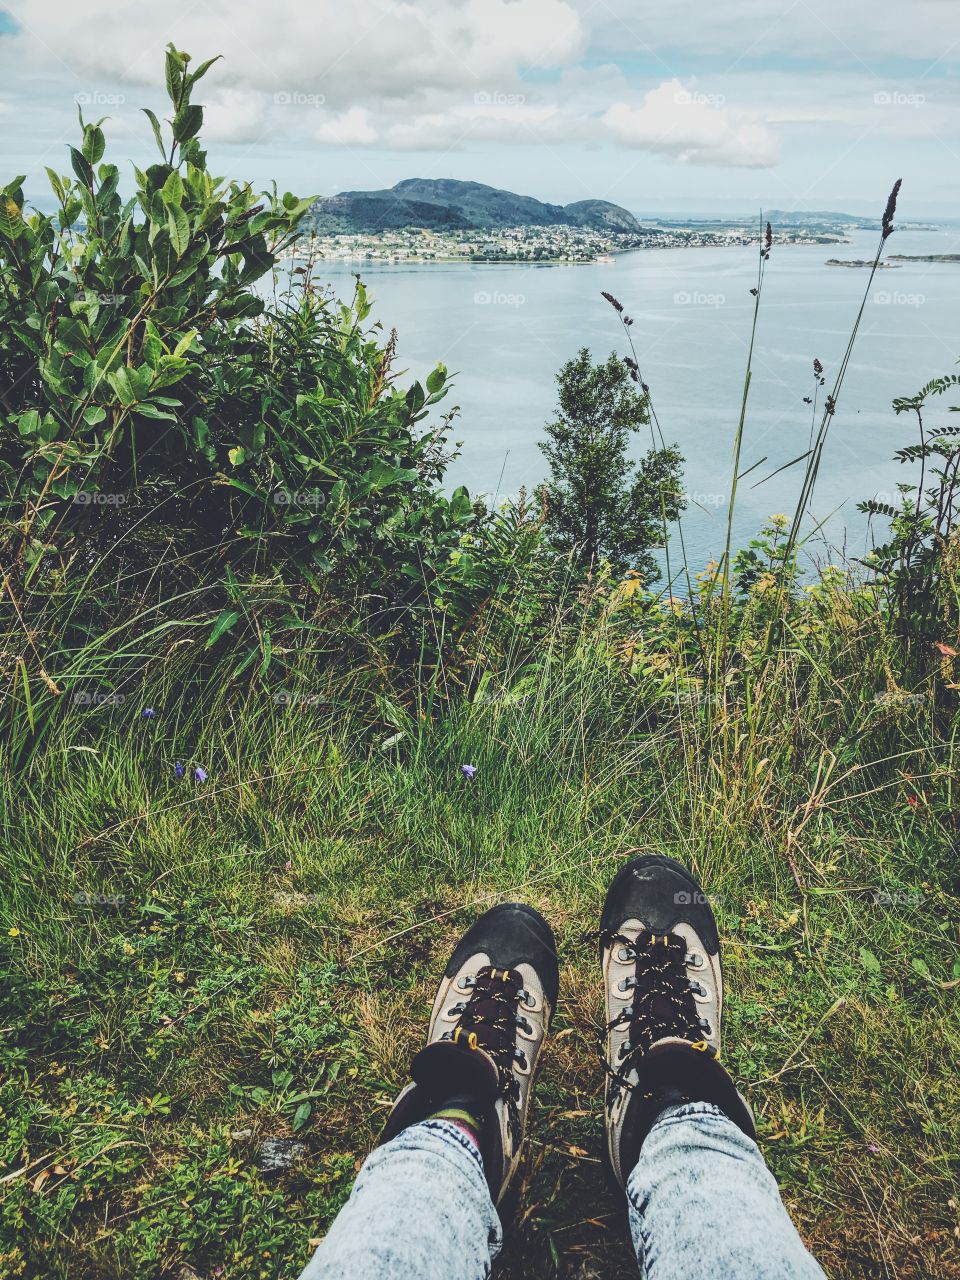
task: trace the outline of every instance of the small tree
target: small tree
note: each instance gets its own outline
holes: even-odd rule
[[[614,352],[603,363],[593,364],[589,350],[584,348],[558,372],[559,402],[557,419],[546,427],[548,441],[539,445],[551,467],[551,478],[547,486],[547,530],[555,547],[571,555],[584,570],[605,558],[617,572],[634,568],[647,582],[660,576],[651,550],[664,544],[665,522],[674,522],[685,505],[681,492],[682,457],[674,446],[648,450],[634,471],[628,453],[631,433],[649,424],[646,396],[634,388],[627,366]]]

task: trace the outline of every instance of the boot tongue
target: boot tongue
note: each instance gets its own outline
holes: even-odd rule
[[[500,1073],[493,1058],[481,1048],[471,1049],[448,1040],[433,1042],[417,1053],[411,1062],[411,1075],[416,1084],[422,1088],[429,1098],[438,1100],[462,1094],[468,1095],[480,1105],[493,1103],[499,1092]]]

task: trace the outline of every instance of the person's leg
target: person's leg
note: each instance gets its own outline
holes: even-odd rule
[[[376,1276],[381,1280],[476,1280],[487,1275],[501,1244],[501,1226],[490,1195],[478,1146],[461,1126],[446,1120],[428,1120],[407,1129],[372,1154],[363,1165],[349,1198],[300,1280],[338,1280]]]
[[[608,1076],[605,1113],[608,1164],[615,1179],[628,1195],[631,1228],[642,1275],[655,1280],[814,1280],[824,1275],[801,1242],[784,1209],[775,1183],[758,1150],[752,1113],[719,1059],[723,988],[718,935],[709,901],[688,871],[670,859],[647,854],[623,866],[608,889],[599,932],[607,1017],[603,1059]]]
[[[805,1248],[782,1203],[775,1179],[767,1168],[756,1144],[715,1105],[695,1101],[663,1110],[641,1147],[640,1157],[627,1181],[630,1227],[642,1275],[655,1280],[710,1280],[823,1280],[823,1272]]]
[[[534,1077],[557,995],[558,967],[553,933],[540,913],[520,904],[503,904],[483,914],[463,937],[446,968],[434,1005],[426,1045],[411,1062],[412,1081],[397,1098],[377,1150],[366,1160],[348,1200],[300,1280],[401,1280],[476,1280],[487,1275],[502,1238],[496,1210],[518,1168]]]

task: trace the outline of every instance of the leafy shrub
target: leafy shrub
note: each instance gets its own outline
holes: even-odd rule
[[[280,291],[264,288],[311,201],[214,177],[199,142],[204,110],[192,97],[213,59],[192,70],[190,57],[170,46],[165,57],[171,116],[165,124],[148,110],[159,161],[135,174],[136,194],[123,201],[118,166],[107,161],[103,122],[83,122],[80,146],[71,149],[72,177],[47,170],[60,207],[53,216],[25,209],[22,177],[3,186],[0,199],[0,555],[31,642],[20,636],[23,681],[36,674],[39,696],[55,688],[42,663],[62,672],[64,660],[148,603],[154,629],[170,617],[204,617],[214,643],[245,619],[267,666],[270,656],[269,629],[250,615],[252,583],[272,617],[298,625],[320,596],[363,614],[365,631],[390,638],[396,652],[417,653],[425,622],[463,587],[469,615],[478,589],[469,554],[457,554],[479,519],[465,490],[441,493],[451,413],[427,430],[423,420],[448,392],[444,366],[402,391],[396,384],[395,341],[368,324],[370,302],[362,285],[342,304],[314,285],[309,265],[293,268]]]
[[[953,374],[932,380],[914,396],[897,398],[893,404],[896,414],[913,413],[917,422],[919,439],[894,453],[900,463],[921,465],[917,485],[899,484],[900,505],[873,499],[858,504],[858,509],[873,517],[884,517],[890,520],[890,534],[883,544],[874,548],[867,562],[879,584],[886,589],[890,609],[903,637],[924,640],[940,633],[942,611],[956,624],[960,586],[960,556],[957,545],[958,505],[960,490],[960,425],[925,426],[924,413],[929,400],[960,387],[960,375]],[[960,406],[950,406],[950,412],[957,412]]]
[[[545,427],[548,441],[540,446],[551,468],[551,481],[547,487],[547,528],[556,546],[586,569],[607,558],[617,570],[636,569],[647,580],[655,580],[659,573],[650,549],[663,545],[667,523],[675,521],[683,505],[680,478],[681,457],[675,448],[649,449],[633,475],[627,453],[631,433],[649,423],[646,395],[634,390],[628,365],[613,352],[605,362],[594,364],[585,347],[558,372],[559,403],[557,419]]]
[[[359,282],[351,305],[336,304],[306,282],[268,307],[256,287],[291,241],[310,200],[255,194],[249,186],[211,176],[198,138],[204,110],[190,99],[211,61],[190,72],[188,56],[170,47],[165,60],[172,115],[168,132],[149,110],[160,159],[145,171],[136,170],[136,197],[121,201],[117,165],[105,162],[103,123],[82,123],[82,146],[70,149],[74,177],[48,172],[60,206],[58,215],[25,214],[21,177],[3,187],[0,209],[0,380],[3,390],[0,453],[6,512],[6,553],[32,567],[46,557],[68,557],[78,537],[103,529],[98,542],[133,525],[131,510],[161,514],[164,526],[189,528],[193,549],[232,542],[231,557],[269,569],[294,560],[318,570],[346,569],[389,544],[409,566],[418,559],[410,548],[471,518],[464,495],[445,502],[433,490],[444,468],[443,429],[420,433],[418,424],[446,392],[443,366],[402,394],[393,384],[394,339],[383,345],[362,329],[371,307]]]

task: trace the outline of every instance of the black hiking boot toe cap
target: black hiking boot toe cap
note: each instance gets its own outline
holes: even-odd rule
[[[649,854],[632,859],[621,868],[610,885],[601,916],[601,930],[617,932],[626,920],[638,919],[652,932],[670,933],[678,923],[686,923],[692,927],[712,955],[719,950],[719,940],[713,914],[707,897],[696,880],[681,864],[666,856]]]
[[[477,954],[485,953],[495,968],[516,969],[522,964],[530,965],[538,975],[551,1008],[556,1008],[559,978],[556,942],[552,929],[542,915],[532,907],[521,903],[505,903],[493,907],[477,919],[459,942],[445,970],[447,978],[455,974],[468,959]]]

